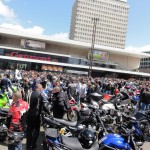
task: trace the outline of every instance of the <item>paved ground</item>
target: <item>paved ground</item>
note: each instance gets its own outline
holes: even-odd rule
[[[44,132],[41,127],[41,131],[38,139],[37,145],[38,144],[36,149],[34,150],[43,150],[42,143],[44,136]],[[0,142],[0,150],[8,150],[7,145],[8,144],[3,143],[5,142]],[[26,139],[24,139],[22,143],[23,143],[23,150],[26,150]]]
[[[37,144],[38,144],[36,149],[34,150],[43,150],[42,144],[43,146],[42,142],[44,137],[44,131],[42,127],[41,128],[41,132],[40,132]],[[8,150],[7,145],[8,144],[3,143],[5,142],[0,142],[0,150]],[[143,149],[144,150],[150,150],[150,142],[146,142],[145,144],[144,142]],[[26,150],[26,139],[24,139],[22,143],[23,143],[23,150]]]
[[[38,143],[37,141],[38,145],[37,148],[34,150],[43,150],[42,143],[42,141],[44,137],[44,132],[42,128],[41,127],[41,131],[38,139]],[[143,146],[143,150],[150,150],[150,142],[146,142]],[[0,143],[0,150],[7,150],[7,145],[5,143],[1,142]],[[23,142],[23,150],[26,150],[26,146],[25,148],[26,144],[25,146],[26,142],[26,139],[24,139]]]

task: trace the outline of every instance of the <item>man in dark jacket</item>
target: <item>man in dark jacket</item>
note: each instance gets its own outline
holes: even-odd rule
[[[29,101],[30,108],[29,109],[27,119],[27,148],[30,149],[34,149],[36,146],[37,139],[39,134],[40,128],[40,116],[42,108],[43,107],[47,113],[49,113],[48,106],[47,108],[48,104],[49,104],[47,99],[45,95],[41,92],[42,88],[42,85],[40,84],[36,84],[35,89],[31,94]]]
[[[10,79],[10,75],[8,74],[1,80],[0,85],[0,87],[4,93],[6,89],[8,92],[8,88],[11,87],[12,83]]]
[[[150,90],[147,84],[147,87],[141,89],[140,98],[139,105],[139,109],[146,110],[144,109],[149,109],[150,107]]]
[[[62,91],[61,91],[60,87],[56,86],[55,88],[54,86],[53,93],[53,105],[54,103],[53,110],[53,116],[57,118],[62,119],[64,115],[65,111],[65,110],[69,110],[70,108],[69,100],[68,97],[67,93],[66,93]]]

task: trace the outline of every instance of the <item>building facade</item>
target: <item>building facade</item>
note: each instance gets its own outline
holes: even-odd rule
[[[20,30],[14,30],[6,28],[0,28],[0,70],[10,69],[13,70],[17,69],[22,70],[52,71],[63,72],[81,74],[88,74],[89,68],[89,62],[88,55],[90,51],[91,44],[82,42],[65,39],[58,39],[52,38],[48,36],[31,34],[19,31]],[[125,78],[129,77],[129,75],[150,77],[150,74],[145,74],[138,72],[132,71],[139,68],[141,58],[150,57],[150,54],[134,52],[129,52],[121,49],[110,47],[98,45],[95,44],[94,56],[93,63],[92,72],[92,76],[104,76],[108,75],[113,76],[120,75]]]
[[[150,73],[150,56],[149,58],[145,58],[141,59],[140,65],[140,69],[139,70],[143,72]],[[150,51],[146,51],[145,53],[150,54]]]
[[[129,7],[127,3],[127,0],[75,0],[75,2],[72,9],[72,13],[71,22],[70,33],[69,38],[73,40],[85,42],[90,43],[92,42],[93,22],[93,18],[98,18],[96,29],[95,43],[99,45],[101,45],[118,48],[123,49],[125,48],[126,36],[128,21],[128,15]]]

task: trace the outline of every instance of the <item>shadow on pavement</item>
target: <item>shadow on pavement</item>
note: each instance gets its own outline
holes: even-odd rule
[[[7,144],[3,142],[0,142],[0,145],[7,147]]]
[[[44,133],[43,128],[42,128],[39,135],[37,143],[37,148],[33,149],[36,150],[43,150],[43,143]],[[22,143],[23,147],[23,150],[26,150],[26,139],[25,137]]]

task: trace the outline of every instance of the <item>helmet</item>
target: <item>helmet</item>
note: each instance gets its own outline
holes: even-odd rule
[[[83,148],[87,149],[91,148],[94,143],[96,140],[96,135],[92,130],[88,129],[83,129],[80,133],[78,138]]]
[[[126,84],[125,87],[126,89],[130,89],[131,88],[130,84]]]

